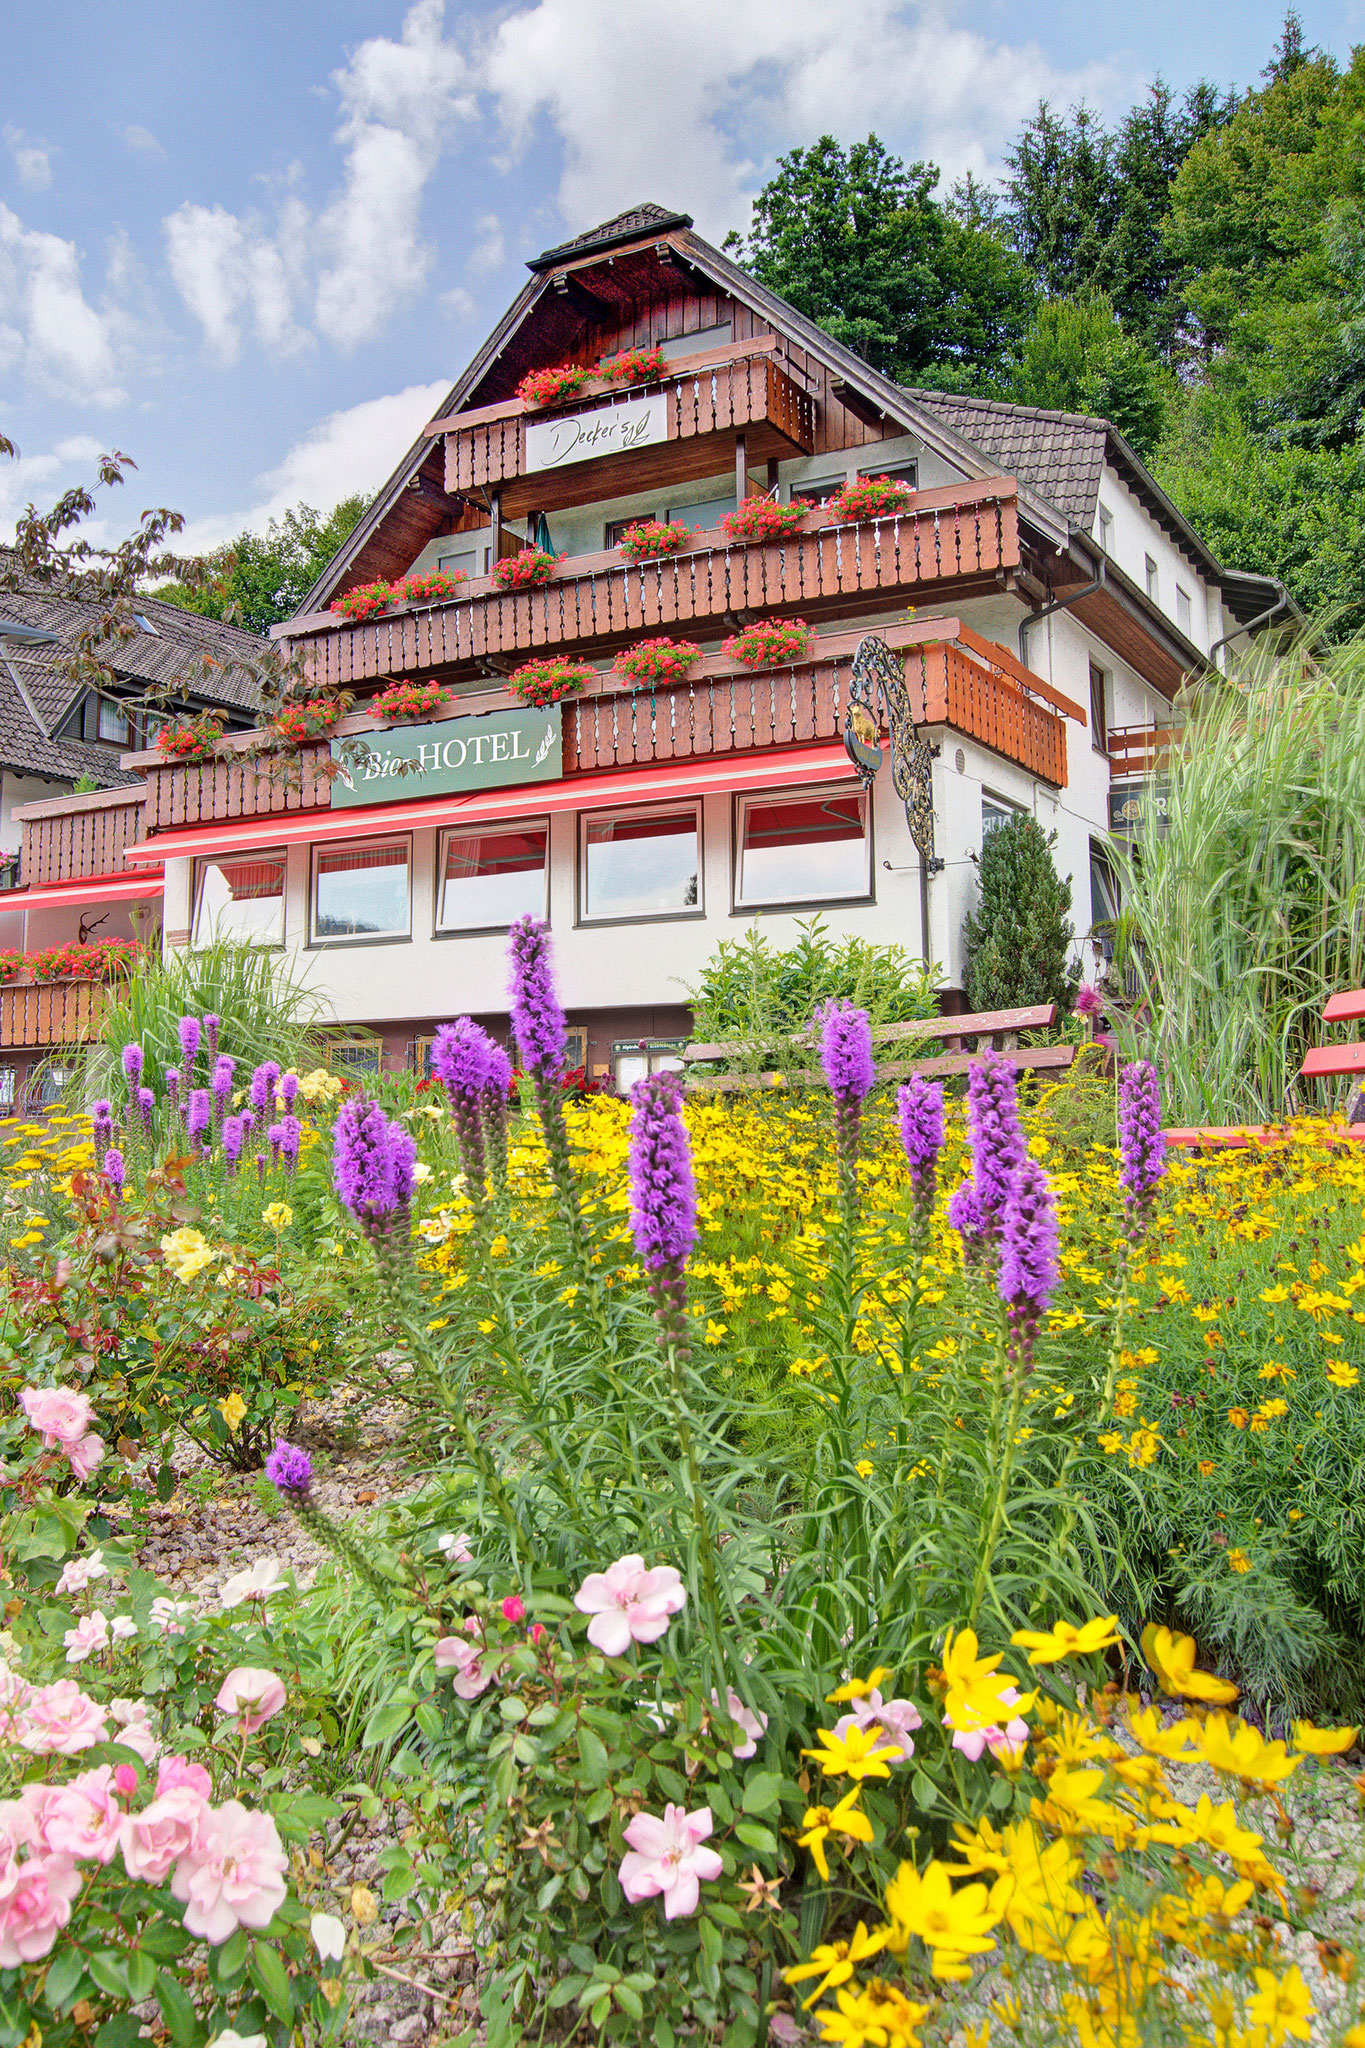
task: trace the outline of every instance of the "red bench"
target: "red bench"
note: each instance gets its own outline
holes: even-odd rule
[[[1282,1126],[1229,1126],[1225,1127],[1192,1127],[1171,1129],[1164,1132],[1168,1146],[1205,1150],[1240,1149],[1283,1142],[1287,1134]],[[1339,1078],[1350,1075],[1365,1080],[1365,1040],[1323,1045],[1308,1052],[1298,1075],[1303,1080]],[[1329,998],[1323,1013],[1324,1026],[1365,1019],[1365,989],[1338,993]],[[1349,1122],[1339,1135],[1352,1141],[1365,1143],[1365,1121]]]

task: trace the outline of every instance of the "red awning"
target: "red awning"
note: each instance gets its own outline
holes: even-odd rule
[[[163,833],[125,849],[125,862],[144,864],[250,848],[374,836],[427,827],[639,803],[671,797],[768,788],[783,790],[821,781],[850,778],[856,773],[841,743],[826,743],[816,747],[685,760],[535,784],[376,806],[252,818]]]
[[[85,881],[0,893],[0,910],[52,909],[64,905],[80,907],[106,902],[148,900],[161,896],[165,887],[162,877],[154,875],[117,875],[91,878]]]

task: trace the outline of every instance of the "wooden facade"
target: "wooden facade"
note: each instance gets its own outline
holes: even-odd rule
[[[40,983],[18,982],[0,985],[0,1050],[43,1049],[74,1046],[97,1030],[108,996],[107,986],[87,981],[61,980]]]
[[[138,788],[113,791],[80,803],[73,799],[70,808],[23,820],[20,871],[25,886],[41,886],[107,875],[121,870],[123,848],[138,841],[144,833],[144,792]]]

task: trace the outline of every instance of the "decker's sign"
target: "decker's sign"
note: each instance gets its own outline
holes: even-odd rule
[[[667,398],[661,392],[601,410],[528,422],[525,428],[525,469],[530,472],[552,469],[612,454],[619,454],[664,441],[667,433]]]
[[[512,710],[390,729],[347,741],[332,739],[330,752],[340,768],[330,787],[332,809],[557,779],[562,776],[562,715],[558,704],[537,709]]]

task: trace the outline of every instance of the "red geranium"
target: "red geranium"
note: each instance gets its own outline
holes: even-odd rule
[[[342,703],[336,698],[322,697],[285,704],[272,720],[269,729],[282,741],[295,746],[324,737],[333,732],[344,711]]]
[[[394,609],[402,600],[402,591],[383,578],[369,584],[355,586],[333,601],[329,609],[334,613],[342,615],[356,623]]]
[[[720,525],[731,539],[762,542],[784,537],[801,530],[810,508],[803,504],[782,505],[767,497],[745,499],[734,512],[722,515]]]
[[[468,580],[465,571],[448,572],[438,569],[406,577],[403,587],[403,594],[407,602],[414,604],[430,604],[443,601],[458,595],[459,586]]]
[[[845,483],[829,502],[828,508],[835,518],[844,521],[865,520],[897,515],[911,510],[917,493],[903,480],[882,476],[862,478],[854,482]]]
[[[219,710],[205,710],[192,717],[184,717],[162,726],[155,744],[164,758],[183,761],[204,760],[213,757],[227,721],[227,712]]]
[[[524,548],[517,555],[500,558],[494,566],[493,579],[500,588],[513,590],[539,586],[548,582],[558,559],[554,554],[537,548]]]
[[[659,559],[678,552],[694,540],[695,532],[687,527],[656,520],[644,520],[630,525],[621,536],[618,545],[623,556],[630,563]]]
[[[73,940],[29,954],[8,951],[0,955],[0,981],[10,981],[22,973],[39,983],[63,979],[103,982],[129,971],[148,956],[149,948],[137,941],[110,938],[90,941],[83,945]]]
[[[681,681],[701,655],[700,647],[688,641],[675,642],[665,636],[643,641],[617,654],[613,666],[613,673],[632,682],[671,683]]]
[[[404,678],[396,681],[374,697],[365,708],[374,716],[385,718],[391,722],[413,722],[438,715],[448,707],[449,698],[441,685],[433,681],[421,683]]]
[[[596,370],[597,376],[612,383],[625,384],[656,380],[666,374],[667,364],[661,349],[634,346],[626,349],[613,356],[600,358]]]
[[[510,673],[507,680],[509,688],[526,703],[539,707],[557,702],[565,696],[584,689],[594,680],[596,672],[591,664],[566,660],[563,656],[531,660]]]
[[[588,380],[590,373],[583,366],[567,363],[553,367],[534,370],[525,375],[516,388],[516,396],[529,406],[540,407],[556,404],[579,393]]]
[[[744,665],[755,668],[796,660],[805,654],[813,637],[812,631],[802,620],[787,621],[766,620],[747,627],[723,642],[722,653]]]

